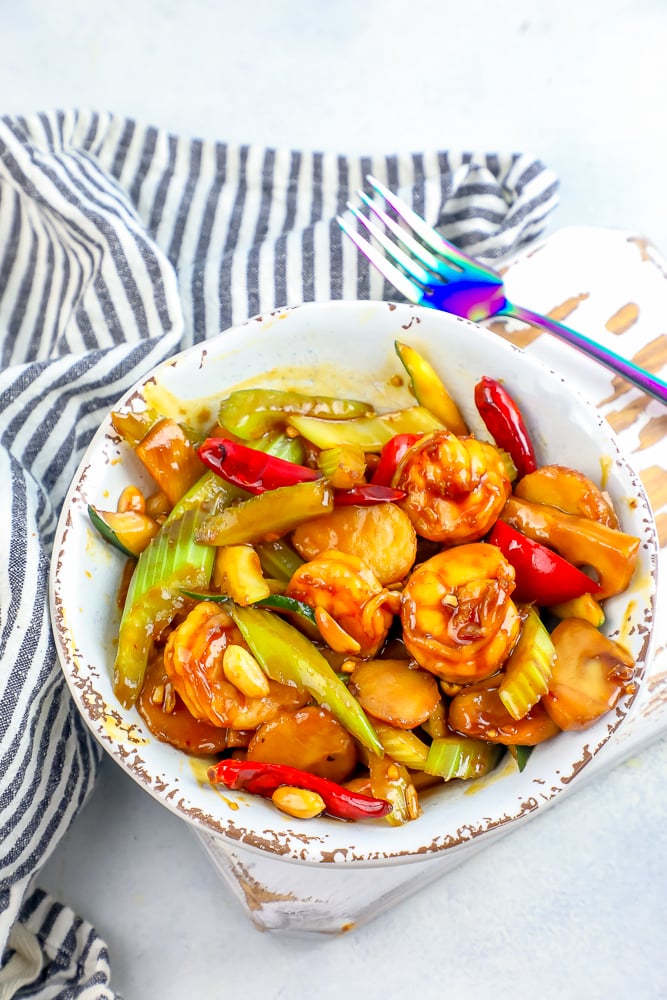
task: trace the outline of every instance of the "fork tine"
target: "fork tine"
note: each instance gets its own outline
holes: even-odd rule
[[[460,273],[460,268],[455,264],[453,265],[437,257],[428,250],[393,219],[371,198],[364,191],[358,191],[357,195],[361,200],[406,249],[423,264],[433,272],[441,274],[445,277],[451,276],[452,268]]]
[[[474,268],[485,274],[494,274],[489,269],[473,258],[468,256],[443,238],[405,203],[381,182],[371,175],[367,175],[367,181],[373,188],[416,233],[422,241],[434,251],[443,255],[448,261],[457,263],[464,269]]]
[[[338,216],[336,221],[343,231],[352,241],[359,250],[382,275],[391,284],[409,301],[418,304],[422,301],[422,296],[418,288],[396,267],[392,264],[367,241],[360,236],[342,217]]]
[[[375,225],[362,213],[352,205],[348,203],[348,209],[353,215],[384,249],[387,255],[391,258],[409,275],[422,285],[426,285],[433,281],[433,276],[416,261],[405,253],[401,248],[391,241],[386,234]]]

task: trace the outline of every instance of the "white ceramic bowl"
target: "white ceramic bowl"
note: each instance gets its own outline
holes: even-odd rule
[[[423,798],[423,816],[399,828],[383,823],[345,823],[326,818],[302,822],[283,815],[269,802],[245,793],[219,792],[207,783],[205,764],[155,740],[136,711],[123,711],[113,697],[111,678],[119,616],[115,603],[123,559],[91,529],[86,506],[114,504],[125,484],[147,481],[137,459],[117,437],[108,418],[94,437],[67,496],[55,540],[51,590],[52,621],[63,670],[80,711],[100,743],[125,771],[166,807],[202,830],[217,834],[237,845],[310,864],[345,863],[369,865],[425,859],[496,833],[552,804],[591,761],[632,711],[631,696],[587,731],[565,733],[536,748],[522,774],[510,760],[486,779],[442,787]],[[626,531],[641,537],[639,565],[629,591],[607,603],[606,633],[624,640],[636,658],[638,684],[642,681],[650,651],[656,576],[656,534],[651,512],[639,479],[623,457],[606,422],[559,377],[499,337],[467,321],[434,311],[382,302],[339,302],[307,305],[256,318],[162,364],[120,402],[140,401],[147,385],[161,387],[164,406],[174,396],[188,399],[219,398],[239,384],[275,385],[291,383],[395,406],[412,401],[406,390],[388,386],[392,376],[403,371],[393,349],[396,338],[413,345],[431,360],[456,398],[472,430],[488,438],[473,406],[473,385],[483,374],[501,378],[520,404],[534,438],[539,461],[575,466],[598,482],[603,475]]]

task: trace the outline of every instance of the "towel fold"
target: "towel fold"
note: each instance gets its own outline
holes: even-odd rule
[[[186,140],[114,115],[72,111],[0,119],[0,505],[11,528],[3,533],[0,577],[0,1000],[20,992],[23,997],[112,997],[106,948],[92,926],[34,886],[40,869],[83,806],[95,782],[102,753],[73,705],[57,662],[48,613],[48,571],[52,541],[63,498],[87,444],[107,411],[148,370],[175,352],[261,312],[306,301],[397,297],[343,236],[335,220],[369,172],[383,180],[447,237],[474,255],[498,261],[541,234],[557,204],[557,179],[534,156],[440,152],[369,157],[304,152]]]

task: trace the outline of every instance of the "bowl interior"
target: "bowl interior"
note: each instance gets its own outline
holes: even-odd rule
[[[200,828],[251,848],[307,863],[383,864],[427,857],[491,835],[551,804],[602,748],[632,709],[632,696],[587,731],[564,733],[536,749],[522,774],[510,760],[486,779],[443,786],[422,797],[423,816],[399,829],[380,823],[343,823],[326,818],[301,823],[279,813],[271,804],[253,796],[214,790],[206,779],[207,760],[191,758],[154,739],[135,710],[123,711],[114,698],[111,681],[119,614],[115,600],[124,559],[90,527],[86,505],[113,506],[125,484],[148,482],[137,457],[119,440],[107,418],[90,444],[66,499],[56,535],[51,578],[51,610],[58,652],[66,678],[81,713],[100,743],[129,774],[166,807]],[[473,403],[473,385],[483,374],[501,378],[520,404],[534,438],[539,461],[573,466],[604,485],[614,500],[624,530],[641,537],[639,567],[629,591],[607,603],[606,632],[628,645],[636,660],[639,685],[649,657],[657,556],[655,525],[640,481],[623,456],[606,422],[556,375],[502,339],[462,319],[404,304],[340,302],[301,306],[254,319],[162,364],[120,402],[140,406],[147,396],[163,410],[197,423],[215,413],[215,400],[239,385],[292,386],[367,399],[388,408],[414,402],[405,387],[392,384],[402,369],[393,349],[395,339],[410,343],[428,357],[455,396],[472,431],[488,438]]]

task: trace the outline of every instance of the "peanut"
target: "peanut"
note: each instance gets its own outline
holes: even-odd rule
[[[146,514],[146,502],[143,494],[137,486],[129,485],[124,488],[118,500],[117,507],[117,512],[126,512],[130,511],[143,514]]]
[[[223,671],[227,680],[232,684],[243,694],[251,698],[262,698],[268,696],[270,692],[268,679],[257,661],[246,648],[236,644],[230,644],[225,650],[222,663]]]
[[[272,796],[273,803],[283,812],[296,818],[305,819],[311,819],[321,814],[325,808],[324,800],[318,793],[292,786],[285,785],[276,789]]]

